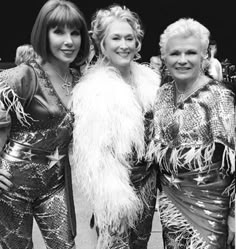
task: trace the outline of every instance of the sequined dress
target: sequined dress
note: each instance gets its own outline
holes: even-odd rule
[[[163,236],[165,248],[188,249],[222,249],[226,248],[227,235],[227,219],[230,212],[234,216],[234,209],[235,183],[234,179],[235,165],[235,108],[233,102],[233,93],[227,89],[217,81],[211,80],[193,93],[180,103],[176,103],[174,82],[169,82],[162,86],[158,94],[154,112],[154,137],[149,149],[149,156],[154,156],[159,166],[161,178],[162,192],[159,200],[160,216],[163,229]]]
[[[3,249],[8,248],[32,248],[32,227],[33,217],[35,218],[39,226],[48,248],[71,248],[74,246],[75,226],[75,220],[71,182],[70,168],[68,156],[68,150],[72,135],[73,115],[63,104],[53,87],[45,71],[35,62],[28,63],[2,72],[0,76],[0,129],[6,127],[11,126],[8,140],[1,154],[0,161],[0,168],[4,168],[12,174],[13,188],[0,194],[0,244]],[[76,70],[71,69],[74,85],[79,79],[79,74]]]

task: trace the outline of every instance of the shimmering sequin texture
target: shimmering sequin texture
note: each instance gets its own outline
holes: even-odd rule
[[[149,149],[149,156],[153,155],[159,164],[161,175],[161,180],[163,191],[160,198],[160,213],[163,230],[164,243],[167,248],[190,249],[221,249],[226,248],[227,232],[227,219],[230,209],[234,209],[234,205],[235,185],[234,181],[235,167],[235,110],[232,92],[228,90],[220,83],[212,80],[194,92],[187,98],[180,103],[176,104],[174,84],[171,82],[164,84],[157,97],[154,114],[154,137]]]
[[[36,220],[44,237],[47,248],[56,249],[72,248],[74,245],[74,228],[71,224],[71,219],[75,219],[74,216],[73,201],[69,200],[67,183],[70,179],[64,175],[70,169],[68,157],[68,148],[71,140],[72,134],[73,115],[62,103],[45,72],[40,67],[37,63],[33,62],[29,65],[24,65],[11,69],[3,71],[0,76],[0,99],[1,103],[0,122],[0,127],[6,127],[11,124],[11,129],[8,141],[3,151],[0,161],[0,167],[5,169],[12,174],[13,187],[8,191],[0,193],[0,243],[3,249],[18,248],[32,248],[32,228],[33,216]],[[77,82],[79,76],[73,71],[74,83]]]

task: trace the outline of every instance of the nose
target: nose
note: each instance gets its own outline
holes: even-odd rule
[[[187,59],[184,53],[182,53],[179,57],[178,62],[181,63],[186,63]]]
[[[72,38],[70,34],[66,34],[65,37],[64,44],[68,46],[74,45],[73,44]]]
[[[120,47],[124,49],[128,47],[127,44],[126,40],[124,39],[122,39],[121,42]]]

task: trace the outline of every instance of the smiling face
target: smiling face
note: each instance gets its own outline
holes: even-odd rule
[[[201,46],[200,39],[194,36],[185,37],[177,35],[179,36],[174,36],[167,41],[166,51],[165,62],[168,69],[172,76],[176,82],[181,82],[186,84],[194,82],[198,77],[201,71],[202,55],[202,50]]]
[[[48,38],[49,36],[49,46],[51,54],[51,60],[55,60],[61,63],[68,65],[74,61],[80,49],[81,43],[81,35],[80,30],[79,30],[75,28],[72,29],[65,26],[66,27],[57,27],[49,29]]]
[[[126,68],[130,66],[131,61],[132,61],[137,50],[136,47],[136,41],[132,27],[130,26],[128,22],[119,20],[115,20],[108,27],[106,36],[104,40],[104,54],[111,64],[115,67],[122,71]]]

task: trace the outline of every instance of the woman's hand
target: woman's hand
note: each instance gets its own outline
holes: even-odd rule
[[[113,223],[109,228],[111,234],[121,235],[127,233],[128,226],[128,222],[127,217],[121,217],[120,219],[120,223],[117,227],[117,224],[116,227]]]
[[[228,247],[226,248],[235,248],[235,217],[229,216],[228,219],[228,236],[227,245]]]
[[[10,189],[13,184],[12,183],[10,180],[11,178],[11,174],[9,173],[4,169],[0,169],[0,194],[3,190],[8,191]]]

